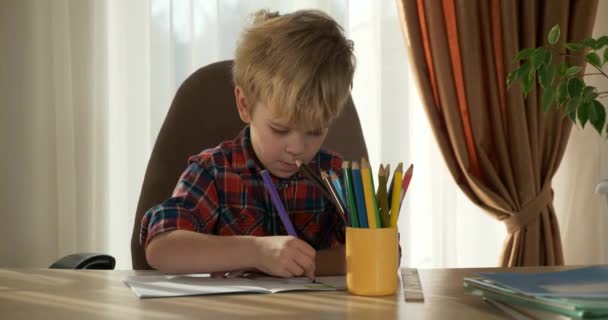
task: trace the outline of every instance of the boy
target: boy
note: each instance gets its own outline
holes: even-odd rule
[[[240,117],[247,125],[234,140],[224,142],[189,159],[189,166],[181,176],[172,197],[163,203],[148,210],[142,221],[140,239],[146,249],[146,258],[151,266],[163,272],[196,273],[210,272],[216,275],[235,274],[245,271],[256,271],[281,277],[345,274],[345,262],[343,239],[344,226],[329,199],[325,199],[317,186],[298,171],[295,161],[299,160],[317,169],[341,172],[342,159],[335,153],[320,150],[331,122],[337,117],[349,96],[354,70],[353,43],[346,39],[340,26],[323,12],[307,10],[284,15],[262,11],[255,13],[252,25],[244,31],[237,47],[233,70],[236,102]],[[264,187],[260,172],[265,169],[269,171],[292,221],[298,237],[288,236]]]

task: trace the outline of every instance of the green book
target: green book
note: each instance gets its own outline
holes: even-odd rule
[[[517,305],[534,309],[538,309],[564,315],[569,317],[585,319],[592,319],[608,317],[608,300],[599,298],[572,298],[536,296],[526,295],[493,282],[486,279],[478,278],[464,278],[464,285],[465,293],[468,294],[499,301],[509,304]]]

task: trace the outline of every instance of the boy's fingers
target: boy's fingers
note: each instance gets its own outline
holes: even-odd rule
[[[297,274],[297,276],[301,276],[304,275],[312,280],[316,279],[315,278],[315,264],[314,259],[312,260],[303,255],[298,255],[295,260],[296,264],[304,271],[301,273]]]
[[[286,267],[287,270],[290,274],[290,276],[300,276],[304,274],[305,270],[304,268],[303,268],[294,261],[291,261]]]
[[[307,272],[306,276],[314,282],[315,280],[315,275],[314,271],[310,271],[308,272]]]
[[[309,245],[309,244],[302,240],[300,240],[293,242],[295,243],[295,247],[304,254],[314,259],[316,252],[314,248]]]
[[[315,265],[314,257],[313,260],[306,256],[302,255],[296,255],[294,259],[297,264],[303,269],[303,273],[299,274],[301,275],[304,274],[310,277],[314,277]]]

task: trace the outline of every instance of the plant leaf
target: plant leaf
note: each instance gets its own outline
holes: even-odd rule
[[[555,88],[551,86],[547,86],[549,87],[544,88],[544,90],[542,98],[542,109],[545,113],[549,110],[555,99],[556,93]]]
[[[527,97],[532,88],[533,82],[533,73],[531,72],[530,74],[521,78],[521,86],[525,97]]]
[[[554,45],[559,39],[560,34],[560,30],[559,25],[556,24],[556,25],[552,27],[548,35],[548,42],[552,45]]]
[[[546,64],[540,69],[538,74],[539,78],[539,81],[542,87],[545,88],[552,86],[553,80],[554,80],[555,70],[553,64]]]
[[[582,68],[578,66],[570,66],[565,72],[565,76],[572,76],[576,74],[582,70]]]
[[[608,49],[605,49],[604,51],[603,58],[602,67],[607,61],[608,63]]]
[[[585,86],[582,91],[581,96],[582,96],[584,101],[586,102],[590,102],[594,100],[598,95],[596,88],[597,87],[591,86]]]
[[[569,116],[573,113],[576,114],[576,112],[580,105],[582,101],[581,97],[577,96],[578,97],[574,97],[567,102],[566,106],[565,111]]]
[[[568,50],[573,51],[578,51],[584,48],[584,46],[583,44],[574,42],[575,43],[566,43],[565,46]]]
[[[550,64],[552,59],[552,55],[550,51],[546,50],[544,50],[544,58],[543,62],[545,65]]]
[[[578,97],[581,95],[582,91],[585,86],[584,82],[581,79],[577,78],[572,78],[568,80],[568,93],[571,98]]]
[[[599,68],[601,68],[601,60],[599,56],[596,52],[589,52],[585,57],[585,61],[586,61]]]
[[[510,72],[507,78],[507,83],[508,87],[512,86],[515,81],[523,81],[523,79],[529,77],[530,69],[530,65],[528,62],[524,63],[518,68]]]
[[[557,95],[556,100],[558,104],[558,106],[560,106],[565,102],[567,101],[568,97],[568,90],[567,81],[566,80],[562,81],[561,81],[557,87]]]
[[[530,62],[532,69],[531,73],[537,70],[544,64],[545,58],[545,49],[541,47],[539,47],[535,49],[534,50],[530,57]]]
[[[517,53],[517,54],[514,58],[515,62],[516,61],[528,58],[533,52],[535,50],[532,48],[526,48]]]
[[[519,69],[517,69],[510,72],[507,77],[507,87],[510,88],[515,80],[516,80],[517,74],[517,73]]]
[[[590,110],[593,106],[593,102],[586,102],[582,104],[581,105],[577,111],[577,115],[579,122],[584,129],[585,125],[589,119],[590,111]]]
[[[579,42],[586,46],[593,48],[595,47],[595,45],[596,41],[592,38],[586,38]]]
[[[608,36],[601,36],[601,37],[597,39],[596,45],[597,49],[595,50],[598,50],[607,45],[608,45]]]
[[[595,100],[594,99],[593,104],[593,105],[590,109],[589,117],[589,121],[600,135],[606,119],[606,112],[604,107],[599,101]]]
[[[557,69],[557,73],[558,77],[562,77],[565,76],[566,72],[568,69],[568,64],[564,62],[561,62],[558,67]]]
[[[571,121],[575,122],[576,120],[576,111],[572,111],[568,113],[566,113],[566,114]]]

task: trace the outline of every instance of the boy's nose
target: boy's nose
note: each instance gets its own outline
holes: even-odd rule
[[[296,136],[291,139],[288,142],[286,146],[286,152],[292,156],[296,159],[300,156],[304,154],[305,148],[305,144],[302,138]]]

